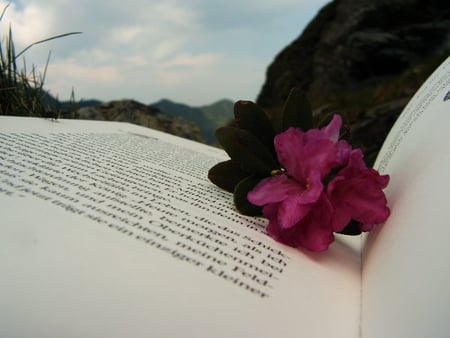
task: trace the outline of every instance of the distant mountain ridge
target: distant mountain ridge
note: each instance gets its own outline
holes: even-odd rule
[[[62,111],[68,111],[75,108],[74,118],[86,119],[124,121],[146,126],[209,144],[216,144],[216,139],[214,134],[216,129],[229,123],[234,117],[233,110],[234,102],[228,99],[222,99],[210,104],[197,107],[193,107],[186,104],[172,101],[168,99],[162,99],[149,105],[133,100],[126,99],[103,102],[95,99],[85,100],[75,103],[66,101],[64,102],[56,103],[56,99],[49,96],[45,99],[54,106],[58,105]],[[63,113],[60,117],[64,117]]]
[[[200,133],[199,127],[194,123],[181,118],[175,117],[162,113],[159,109],[139,102],[134,100],[124,99],[97,104],[90,106],[80,107],[72,118],[91,120],[118,121],[123,122],[127,122],[158,130],[200,142],[205,143],[205,140]]]
[[[233,117],[233,101],[227,99],[223,99],[208,105],[194,107],[181,103],[174,102],[167,99],[162,99],[154,103],[150,104],[150,106],[157,108],[163,113],[193,122],[200,128],[200,132],[208,144],[215,143],[215,130],[219,127],[226,125]]]

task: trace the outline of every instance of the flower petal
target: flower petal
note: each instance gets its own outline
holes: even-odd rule
[[[314,204],[310,203],[306,204],[302,203],[302,196],[296,196],[294,195],[280,203],[278,210],[278,223],[281,228],[289,228],[294,226],[304,218],[310,211]]]
[[[321,129],[321,130],[334,144],[338,141],[342,124],[342,119],[340,115],[335,114],[329,124]]]
[[[305,189],[300,185],[296,182],[285,175],[282,174],[271,177],[264,179],[256,185],[254,189],[247,194],[247,198],[251,203],[259,206],[263,206],[267,204],[276,203],[280,202],[286,199],[289,195],[302,194]]]
[[[286,229],[294,226],[310,213],[322,193],[322,186],[320,183],[320,189],[315,189],[315,191],[307,190],[300,195],[294,195],[290,196],[279,204],[278,213],[278,223],[280,227]]]
[[[296,128],[290,128],[282,133],[277,135],[274,140],[275,147],[278,159],[282,166],[287,170],[289,174],[295,177],[301,181],[302,179],[302,175],[299,166],[303,157],[303,138],[305,133],[301,130]]]
[[[283,174],[263,180],[251,191],[247,195],[247,199],[253,204],[261,206],[276,203],[278,204],[277,219],[278,224],[283,228],[288,228],[293,226],[309,213],[312,206],[319,198],[323,191],[323,185],[320,176],[318,172],[313,172],[307,180],[307,186],[304,187],[294,180]]]
[[[320,173],[320,177],[323,178],[328,175],[330,171],[334,165],[336,161],[337,148],[335,146],[332,142],[326,139],[317,138],[309,141],[303,148],[303,157],[301,161],[302,177],[308,177],[312,171],[317,171]]]
[[[361,230],[366,231],[370,230],[374,224],[378,224],[384,222],[390,214],[385,195],[382,190],[388,184],[389,176],[385,175],[381,175],[375,170],[366,167],[360,151],[352,151],[348,166],[341,170],[329,184],[327,188],[327,193],[334,207],[333,229],[340,232],[348,223],[352,219],[362,223]]]
[[[332,225],[332,206],[328,199],[324,194],[311,212],[308,218],[303,221],[301,225],[297,244],[312,251],[322,251],[327,250],[329,246],[334,240]]]
[[[270,235],[276,240],[293,247],[303,247],[312,251],[323,251],[327,249],[330,244],[334,241],[333,231],[331,227],[331,223],[332,207],[325,195],[322,195],[318,202],[311,209],[307,216],[294,226],[290,228],[282,228],[275,217],[274,217],[278,209],[278,205],[269,205],[264,208],[264,214],[269,220],[269,224],[267,230]]]
[[[348,163],[348,162],[352,149],[351,145],[345,140],[341,140],[337,142],[336,146],[337,150],[336,157],[334,165],[334,167],[340,167]]]
[[[302,184],[306,184],[306,178],[310,175],[311,171],[319,171],[322,178],[327,175],[336,161],[337,148],[322,131],[315,129],[310,130],[305,133],[299,129],[293,128],[289,128],[287,131],[276,136],[275,141],[275,146],[279,162],[280,162],[290,175]]]

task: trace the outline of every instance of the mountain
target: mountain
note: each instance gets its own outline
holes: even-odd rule
[[[103,102],[99,100],[93,99],[88,99],[86,100],[82,100],[76,103],[76,106],[79,108],[89,107],[91,106],[103,104]]]
[[[307,26],[297,39],[281,50],[267,69],[265,81],[256,101],[269,113],[274,114],[279,111],[291,88],[296,86],[303,90],[309,98],[313,109],[318,119],[327,113],[336,111],[347,115],[354,139],[353,143],[368,153],[377,151],[397,117],[413,94],[434,69],[450,54],[450,9],[449,2],[445,0],[424,1],[420,0],[334,0],[323,7]]]
[[[53,110],[58,111],[63,113],[62,116],[71,111],[86,107],[102,104],[103,102],[99,100],[93,99],[77,101],[59,101],[58,98],[53,97],[50,93],[44,91],[43,95],[42,100],[43,105],[49,110]]]
[[[167,99],[161,99],[160,101],[150,104],[150,106],[157,108],[163,113],[193,122],[199,127],[201,135],[204,137],[207,143],[212,144],[216,142],[214,133],[217,128],[226,125],[233,117],[233,106],[234,104],[231,100],[223,99],[211,104],[197,107],[192,107],[185,104],[171,101]]]
[[[89,106],[85,106],[78,109],[75,114],[75,118],[93,120],[102,120],[128,122],[140,125],[162,131],[175,135],[201,142],[206,142],[200,133],[198,126],[194,123],[181,118],[176,117],[165,114],[155,107],[143,104],[134,100],[118,100],[105,103],[96,104]]]
[[[211,104],[207,105],[200,106],[199,109],[203,111],[205,118],[209,121],[214,125],[215,129],[219,127],[223,126],[229,123],[234,117],[233,109],[234,105],[233,101],[227,99],[223,99]]]
[[[134,123],[205,143],[212,144],[217,143],[214,134],[216,129],[229,123],[233,116],[233,101],[225,99],[219,100],[211,104],[197,107],[192,107],[188,105],[171,101],[167,99],[163,99],[155,103],[147,105],[134,100],[127,99],[104,102],[95,99],[83,100],[78,102],[64,101],[59,101],[46,92],[43,99],[44,104],[52,111],[58,111],[61,118],[71,118],[101,120],[121,121]]]

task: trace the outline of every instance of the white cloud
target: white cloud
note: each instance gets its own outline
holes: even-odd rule
[[[136,37],[137,37],[142,34],[142,27],[136,26],[124,26],[126,27],[121,27],[113,28],[111,34],[112,40],[119,43],[129,43],[136,39]]]
[[[15,3],[11,3],[9,7],[7,8],[4,16],[0,24],[0,28],[2,32],[7,32],[10,26],[13,33],[13,38],[16,48],[23,49],[27,46],[35,42],[49,37],[50,32],[49,28],[52,22],[52,16],[50,12],[46,12],[37,6],[33,5],[28,6],[20,10]],[[0,7],[2,10],[7,7],[8,1],[0,0]],[[45,25],[41,24],[45,21]]]
[[[161,85],[192,86],[193,84],[192,78],[195,78],[197,82],[200,77],[204,77],[206,73],[214,73],[214,66],[218,66],[218,64],[222,59],[221,55],[215,54],[192,55],[185,53],[175,55],[175,56],[161,63],[155,65],[154,70],[154,74],[157,80]]]
[[[173,58],[169,59],[161,64],[164,68],[177,68],[186,66],[191,67],[196,67],[209,66],[215,63],[220,59],[220,55],[216,54],[212,54],[194,55],[186,53],[182,53],[174,56]]]
[[[140,67],[138,68],[144,67],[148,67],[149,65],[149,58],[142,54],[132,54],[134,55],[129,55],[124,58],[124,62],[128,65],[134,67]]]
[[[119,67],[113,65],[101,66],[97,66],[93,67],[80,64],[76,59],[68,59],[60,62],[52,63],[50,71],[55,75],[62,75],[70,81],[76,82],[78,80],[84,80],[98,84],[102,84],[106,83],[119,81],[123,78]]]
[[[172,38],[174,39],[166,40],[162,41],[153,48],[151,50],[151,55],[152,53],[154,59],[157,60],[161,60],[170,57],[170,56],[175,54],[178,50],[180,50],[183,44],[182,41],[176,38]]]

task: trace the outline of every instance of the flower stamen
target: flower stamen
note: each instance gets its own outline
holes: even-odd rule
[[[275,176],[280,175],[284,173],[282,170],[278,169],[273,169],[275,170],[272,170],[270,174],[271,176]]]

